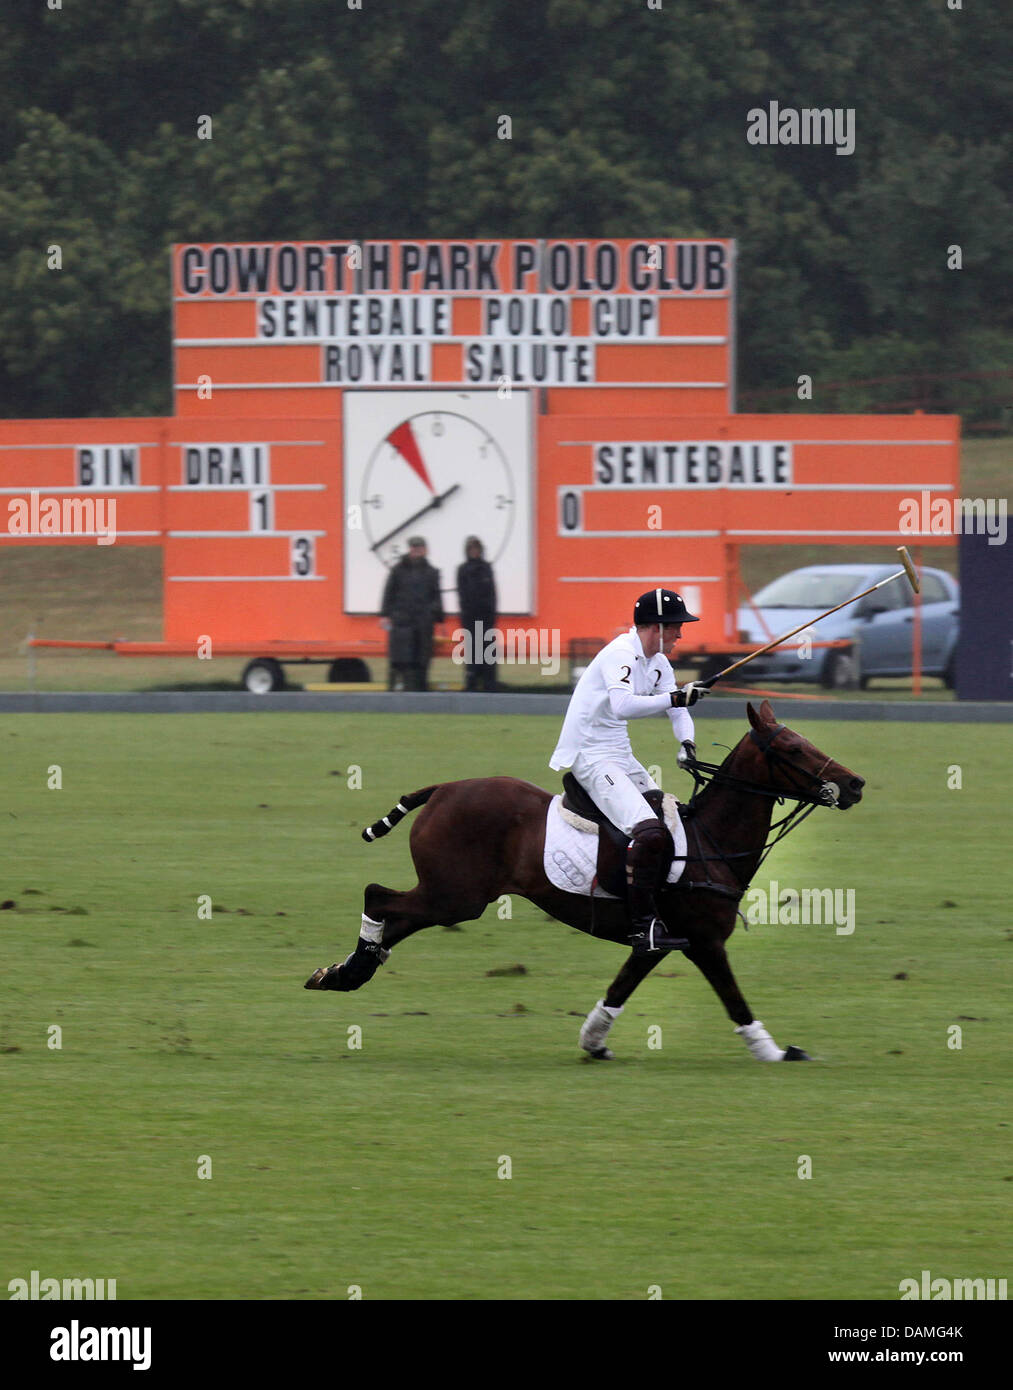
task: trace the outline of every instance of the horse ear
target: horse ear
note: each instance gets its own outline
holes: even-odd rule
[[[772,724],[776,723],[776,717],[768,699],[764,699],[760,708],[760,715],[764,722],[768,724]]]
[[[762,728],[762,722],[760,717],[754,708],[751,703],[747,702],[747,716],[752,727],[758,731]]]

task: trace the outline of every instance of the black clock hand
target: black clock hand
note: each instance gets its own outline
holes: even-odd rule
[[[433,498],[431,502],[396,527],[370,547],[371,551],[376,551],[384,544],[430,511],[440,507],[446,499],[460,488],[461,484],[455,484],[445,492]]]

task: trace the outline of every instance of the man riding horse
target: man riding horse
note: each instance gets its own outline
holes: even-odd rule
[[[694,725],[688,709],[709,691],[694,681],[678,689],[669,659],[685,623],[700,620],[688,612],[681,596],[672,590],[658,588],[641,595],[634,607],[633,626],[603,648],[583,673],[573,692],[550,767],[555,770],[569,769],[600,810],[629,837],[626,859],[630,943],[636,955],[649,955],[685,946],[684,940],[670,936],[658,914],[654,891],[660,882],[670,848],[670,834],[644,793],[657,793],[653,800],[660,800],[660,790],[633,754],[626,721],[666,713],[680,747],[679,766],[695,758]]]

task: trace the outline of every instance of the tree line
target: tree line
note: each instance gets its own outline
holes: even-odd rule
[[[338,237],[731,236],[738,240],[739,389],[772,393],[769,408],[861,409],[862,394],[821,400],[820,384],[915,372],[973,374],[1011,367],[1012,128],[1010,31],[998,8],[949,0],[868,0],[842,5],[812,0],[655,0],[400,0],[90,0],[90,4],[33,2],[8,11],[0,62],[0,386],[5,417],[172,413],[168,246],[175,241],[308,240]],[[770,106],[853,111],[854,149],[748,142],[749,113]],[[792,388],[801,374],[813,378],[812,400],[798,401]],[[210,139],[198,138],[199,120],[211,116]]]

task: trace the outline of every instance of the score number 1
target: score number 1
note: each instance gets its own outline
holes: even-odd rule
[[[250,531],[260,533],[274,531],[274,518],[273,493],[267,489],[250,491]]]

